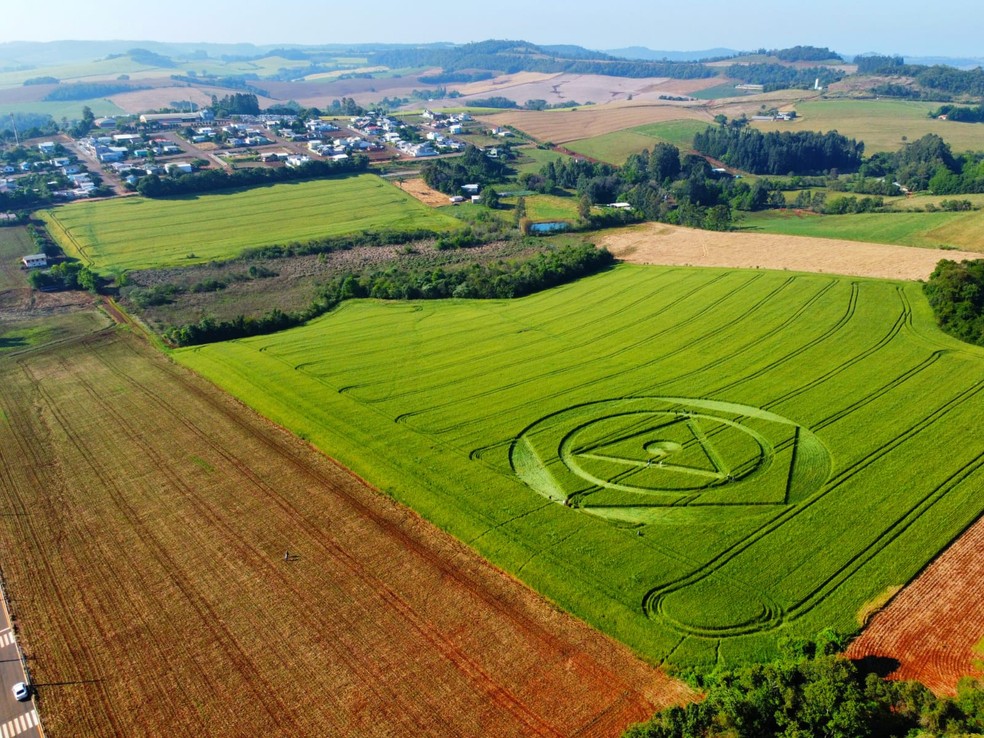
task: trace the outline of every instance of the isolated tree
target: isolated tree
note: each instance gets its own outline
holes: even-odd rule
[[[500,197],[496,190],[491,186],[486,186],[480,198],[480,204],[481,204],[491,209],[495,209],[499,207],[500,203]]]
[[[591,202],[590,198],[587,194],[583,194],[578,201],[578,213],[581,220],[588,220],[590,216],[591,206]]]

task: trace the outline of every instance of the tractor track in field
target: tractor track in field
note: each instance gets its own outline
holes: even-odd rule
[[[450,735],[613,736],[665,704],[690,699],[691,691],[634,659],[625,649],[574,621],[415,515],[365,486],[364,481],[189,372],[154,353],[141,339],[125,331],[104,331],[77,341],[0,360],[0,375],[16,380],[0,388],[0,435],[16,441],[0,444],[0,505],[25,513],[0,519],[0,541],[41,547],[34,574],[10,572],[11,585],[44,612],[22,623],[42,681],[88,684],[85,688],[44,692],[48,735],[132,735],[136,724],[155,733],[243,735],[247,728],[271,734]],[[279,562],[264,527],[288,529],[299,561]],[[193,687],[196,707],[170,686],[176,679]],[[309,689],[320,709],[301,708],[298,698]],[[132,663],[126,680],[116,673],[120,657]],[[238,506],[265,511],[261,518],[242,517]],[[248,607],[230,609],[229,598],[248,597]],[[68,575],[77,586],[57,586]],[[338,678],[351,687],[328,688]],[[84,478],[85,497],[73,486]]]
[[[489,698],[501,708],[521,716],[531,735],[562,736],[528,711],[519,699],[507,691],[497,687],[492,679],[466,654],[446,643],[424,622],[415,614],[412,607],[391,588],[337,544],[322,540],[323,551],[351,571],[353,575],[382,591],[389,605],[402,613],[406,622],[418,631],[435,648],[460,665],[467,665],[473,682],[482,684]],[[205,434],[182,418],[174,417],[197,435],[199,439],[236,466],[263,496],[290,516],[294,524],[318,539],[320,532],[312,528],[310,523],[280,497],[272,487],[255,477],[247,467],[214,443]],[[408,551],[417,548],[413,542],[399,530],[376,517],[366,506],[354,504],[353,498],[347,498],[359,514],[374,518],[388,534],[399,538]],[[145,394],[155,399],[162,412],[171,413],[170,409],[150,388],[135,381],[99,358],[107,368]],[[432,555],[429,563],[441,566],[443,574],[478,593],[473,582],[460,576]],[[327,484],[328,480],[295,457],[290,457],[296,471],[309,476],[319,483]],[[386,677],[384,673],[363,673],[363,682],[370,689]],[[365,667],[341,652],[336,655],[345,660],[354,671]],[[104,403],[105,407],[124,428],[128,425],[125,419]],[[160,472],[174,478],[166,464],[157,459]],[[98,395],[88,383],[81,381],[94,400],[98,400]],[[144,449],[150,458],[155,456],[153,449],[145,445]],[[527,629],[533,629],[533,623],[527,621],[522,624]],[[488,597],[485,602],[490,605],[499,604]],[[283,450],[269,442],[270,449]],[[220,527],[212,515],[211,524]],[[292,594],[299,596],[299,592],[293,589]],[[195,506],[204,514],[200,506]],[[270,566],[268,558],[265,565]]]

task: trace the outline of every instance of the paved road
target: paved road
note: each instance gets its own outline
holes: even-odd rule
[[[14,699],[12,692],[13,685],[26,679],[6,608],[0,603],[0,738],[10,738],[22,736],[33,738],[42,738],[43,734],[40,728],[34,700],[19,702]]]

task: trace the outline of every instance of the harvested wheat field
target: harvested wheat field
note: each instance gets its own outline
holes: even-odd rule
[[[565,143],[651,123],[688,119],[712,122],[713,114],[709,113],[702,104],[665,102],[659,104],[639,105],[616,103],[579,109],[563,109],[548,111],[512,111],[480,116],[481,121],[493,126],[513,126],[542,142]]]
[[[984,517],[978,521],[890,603],[887,608],[876,614],[861,636],[852,643],[847,652],[849,658],[887,663],[893,679],[918,680],[940,695],[954,695],[958,680],[964,676],[984,677],[980,664],[981,655],[974,653],[974,647],[984,636],[984,589],[980,586],[984,578]]]
[[[502,90],[510,90],[515,88],[546,83],[562,76],[561,73],[519,72],[512,74],[500,75],[493,78],[454,86],[455,90],[462,96],[477,95],[502,94]]]
[[[397,180],[398,186],[405,192],[427,205],[434,207],[444,206],[450,204],[449,196],[428,186],[420,177],[401,181]]]
[[[0,360],[0,541],[6,552],[3,569],[49,737],[162,735],[557,736],[613,736],[666,703],[685,701],[691,693],[620,646],[556,609],[452,539],[324,457],[124,332],[111,330]]]
[[[754,233],[717,232],[684,228],[656,223],[651,223],[610,232],[600,240],[599,245],[605,246],[617,257],[627,262],[645,264],[772,269],[906,280],[927,279],[940,259],[962,260],[979,258],[980,254],[948,250],[927,249],[839,240]]]
[[[686,95],[719,83],[717,78],[693,80],[672,80],[664,77],[630,78],[588,74],[553,74],[519,73],[457,87],[462,97],[443,101],[449,106],[460,105],[462,100],[474,99],[492,95],[499,95],[512,99],[521,104],[530,99],[543,99],[549,104],[577,102],[581,104],[636,100],[637,105],[642,102],[656,103],[660,95]]]

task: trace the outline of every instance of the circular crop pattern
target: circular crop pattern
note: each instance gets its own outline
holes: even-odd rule
[[[814,434],[790,420],[755,407],[701,399],[651,397],[612,400],[585,404],[548,416],[528,427],[514,442],[511,449],[512,468],[532,488],[551,500],[618,522],[643,524],[664,515],[667,507],[686,506],[690,508],[724,505],[792,504],[817,491],[829,475],[830,457]]]

